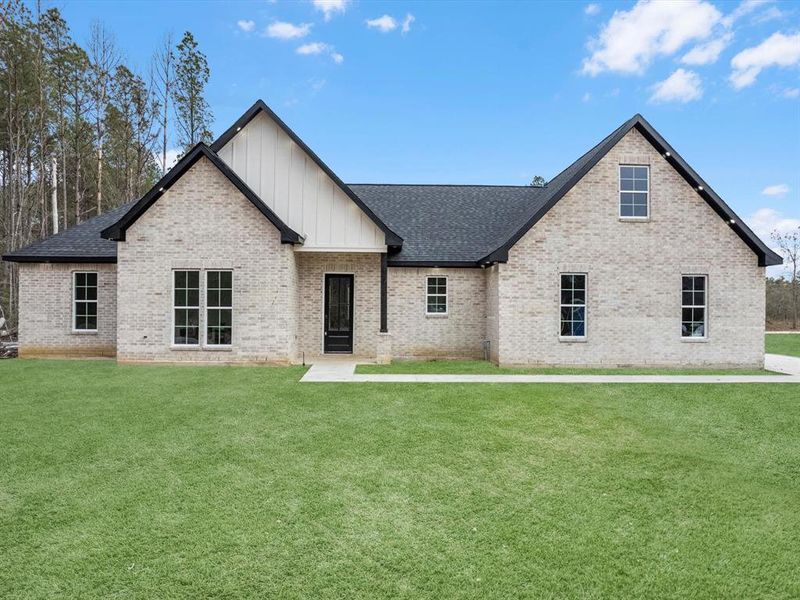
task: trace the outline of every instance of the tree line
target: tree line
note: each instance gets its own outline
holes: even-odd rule
[[[82,44],[73,38],[68,25],[57,8],[28,7],[22,0],[0,0],[0,255],[24,246],[141,196],[168,170],[168,151],[175,146],[184,152],[200,141],[210,141],[213,116],[204,96],[210,73],[207,61],[191,32],[186,31],[178,42],[167,32],[148,64],[137,68],[128,63],[108,28],[100,21],[92,23],[88,39]],[[3,262],[0,272],[0,303],[12,325],[17,322],[17,271],[15,263]]]

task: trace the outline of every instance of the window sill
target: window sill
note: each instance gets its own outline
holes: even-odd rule
[[[447,313],[426,313],[425,316],[427,318],[431,318],[435,319],[440,318],[448,318],[449,314]]]
[[[72,330],[71,333],[73,335],[98,335],[98,330]]]
[[[232,345],[204,345],[202,348],[204,351],[219,352],[232,352]]]
[[[651,218],[649,217],[618,217],[619,222],[628,222],[641,223],[650,222]]]
[[[570,343],[584,343],[588,340],[586,336],[579,337],[571,336],[559,336],[559,342]]]
[[[174,344],[170,346],[170,350],[175,351],[200,351],[202,348],[198,345],[176,345]]]
[[[681,337],[681,342],[684,343],[706,343],[710,340],[706,337]]]

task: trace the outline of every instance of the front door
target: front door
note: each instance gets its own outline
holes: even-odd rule
[[[324,310],[324,352],[329,353],[353,353],[353,319],[354,275],[326,274],[325,279]]]

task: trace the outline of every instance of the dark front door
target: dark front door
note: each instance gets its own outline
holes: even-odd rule
[[[334,353],[353,353],[353,287],[354,280],[353,275],[325,274],[324,314],[324,351]]]

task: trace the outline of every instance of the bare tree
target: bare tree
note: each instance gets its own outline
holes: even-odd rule
[[[776,230],[772,235],[773,240],[777,243],[791,272],[791,277],[790,279],[792,291],[792,328],[797,330],[798,322],[798,297],[799,299],[798,289],[800,274],[800,226],[796,230],[789,232],[781,233]]]
[[[91,24],[89,46],[89,54],[93,75],[92,88],[93,106],[95,114],[96,153],[97,159],[96,206],[97,214],[102,213],[102,195],[103,155],[105,140],[105,117],[108,104],[111,82],[114,72],[119,61],[119,57],[114,38],[98,20]],[[76,214],[76,218],[79,223],[81,218]]]
[[[162,173],[167,172],[167,162],[169,113],[170,107],[169,103],[174,84],[174,43],[173,34],[170,32],[165,35],[160,47],[156,51],[153,59],[155,76],[155,92],[160,105],[161,112],[159,117],[161,132],[161,163]]]

